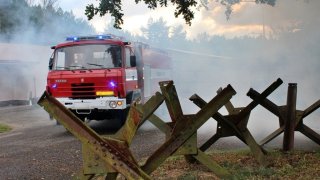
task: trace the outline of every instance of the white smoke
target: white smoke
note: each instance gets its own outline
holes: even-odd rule
[[[6,0],[4,3],[0,3],[0,9],[9,17],[1,17],[9,23],[2,24],[8,27],[12,26],[9,32],[0,32],[0,39],[0,101],[19,100],[28,100],[31,98],[40,97],[45,90],[49,59],[52,53],[51,46],[64,41],[66,37],[71,35],[92,34],[94,29],[84,22],[84,20],[75,18],[71,12],[65,12],[54,5],[52,6],[40,6],[38,2],[28,1],[30,7],[11,5],[13,4],[24,3],[22,2]],[[55,0],[49,1],[40,1],[49,3],[56,2]],[[14,7],[17,11],[13,11]]]
[[[261,37],[255,40],[248,38],[229,39],[229,46],[221,47],[217,48],[226,50],[219,55],[231,57],[231,59],[211,58],[208,56],[194,56],[187,53],[185,56],[173,54],[174,64],[174,76],[179,95],[186,114],[196,112],[198,109],[187,99],[195,92],[208,101],[215,95],[215,91],[220,87],[225,87],[228,83],[233,86],[237,93],[231,100],[236,107],[242,107],[247,105],[251,102],[250,98],[246,96],[247,91],[252,87],[260,93],[279,77],[285,82],[268,97],[271,101],[280,106],[286,104],[288,83],[297,83],[297,110],[304,110],[320,98],[319,94],[320,90],[319,84],[320,80],[319,45],[319,37],[318,28],[320,24],[318,8],[320,4],[320,1],[277,1],[276,7],[268,7],[265,11],[264,18],[265,26],[269,27],[274,30],[267,40]],[[269,134],[278,127],[278,118],[260,106],[259,106],[252,111],[249,121],[249,128],[254,134],[263,137]],[[320,117],[319,109],[303,121],[314,129],[319,131],[320,127],[318,121]],[[205,131],[212,131],[213,127],[204,127]],[[251,17],[247,17],[241,21],[250,21]],[[175,48],[178,49],[183,49],[184,45]],[[249,11],[255,12],[256,10],[245,9]],[[254,13],[249,13],[253,19]],[[235,18],[235,14],[230,18]],[[221,110],[225,114],[226,110]]]

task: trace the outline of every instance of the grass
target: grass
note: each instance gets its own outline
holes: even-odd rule
[[[267,167],[261,167],[255,160],[249,150],[243,151],[235,151],[217,152],[209,153],[209,157],[227,170],[233,175],[234,179],[245,180],[250,179],[254,180],[255,179],[320,179],[320,151],[309,152],[301,151],[293,151],[289,153],[284,153],[279,150],[274,150],[268,153],[266,157],[270,165]],[[177,179],[181,180],[204,179],[219,179],[214,173],[201,164],[190,164],[186,162],[182,155],[180,158],[174,157],[169,159],[163,164],[156,171],[152,173],[152,177],[156,179]]]
[[[3,124],[0,123],[0,133],[2,133],[10,131],[12,128],[10,126]]]

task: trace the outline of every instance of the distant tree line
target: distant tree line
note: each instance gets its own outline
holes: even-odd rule
[[[199,53],[205,55],[210,55],[234,57],[238,59],[250,57],[262,57],[266,54],[276,53],[270,51],[278,52],[279,55],[286,51],[293,51],[287,54],[299,53],[303,49],[302,46],[307,46],[310,51],[318,52],[314,50],[320,46],[314,44],[319,40],[319,36],[315,36],[316,31],[313,27],[317,25],[311,26],[307,24],[299,24],[304,30],[295,32],[290,29],[277,30],[267,39],[261,31],[261,35],[249,36],[244,36],[231,38],[227,38],[222,35],[216,35],[212,36],[207,33],[201,33],[192,39],[187,39],[187,34],[183,27],[184,26],[168,26],[166,21],[161,18],[159,19],[154,19],[150,18],[146,27],[141,28],[142,35],[135,35],[125,30],[114,28],[111,23],[105,30],[105,33],[111,33],[117,35],[122,36],[131,41],[143,42],[155,47],[163,49],[181,50],[186,51]],[[312,40],[307,40],[311,36],[313,36]],[[288,45],[292,46],[287,49]],[[261,52],[260,54],[256,52]]]
[[[105,33],[109,33],[124,37],[130,41],[144,42],[154,47],[164,49],[181,50],[193,52],[202,53],[207,55],[228,56],[234,55],[235,53],[239,54],[243,48],[251,48],[258,47],[257,44],[264,44],[266,41],[263,36],[252,37],[248,36],[236,38],[228,39],[224,36],[215,35],[215,36],[210,35],[207,33],[202,33],[198,34],[195,38],[191,39],[187,39],[187,34],[182,25],[173,27],[168,26],[166,21],[161,18],[159,19],[154,19],[150,18],[148,21],[147,26],[141,28],[142,35],[135,35],[125,30],[119,29],[114,28],[111,24],[105,29]],[[243,42],[246,42],[246,46],[242,46]]]
[[[76,34],[92,34],[95,30],[88,23],[88,22],[82,19],[76,18],[72,12],[67,12],[63,11],[60,7],[55,7],[56,0],[42,0],[40,4],[34,5],[31,2],[33,1],[19,0],[1,0],[3,1],[0,5],[0,42],[28,42],[42,44],[49,44],[56,43],[58,38],[61,42],[61,38],[69,35]]]
[[[295,32],[287,31],[278,31],[277,39],[266,39],[263,35],[254,37],[247,36],[229,39],[223,36],[212,36],[206,33],[199,34],[193,39],[187,39],[187,33],[182,26],[169,27],[164,19],[154,19],[150,18],[146,27],[141,28],[142,35],[134,35],[127,31],[119,29],[115,29],[111,23],[106,29],[104,33],[110,33],[124,37],[132,41],[138,41],[147,43],[155,47],[166,49],[179,49],[207,54],[211,54],[221,56],[230,56],[237,57],[241,56],[242,52],[254,52],[258,49],[271,49],[269,47],[276,47],[274,43],[288,42],[292,46],[297,42],[306,42],[310,51],[316,47],[320,47],[315,42],[319,39],[314,37],[309,41],[303,41],[315,31],[319,21],[314,21],[311,25],[307,23],[300,24],[302,31]],[[0,4],[0,42],[25,42],[37,44],[53,45],[62,41],[66,36],[75,35],[86,35],[95,33],[93,27],[90,26],[86,20],[77,18],[70,12],[65,12],[59,7],[54,6],[57,0],[42,0],[40,4],[33,5],[33,0],[3,0]]]

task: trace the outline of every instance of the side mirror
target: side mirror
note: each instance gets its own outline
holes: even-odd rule
[[[130,56],[130,63],[131,67],[136,67],[136,56]]]
[[[52,56],[49,60],[49,67],[48,65],[49,70],[52,70],[53,66],[53,58]]]

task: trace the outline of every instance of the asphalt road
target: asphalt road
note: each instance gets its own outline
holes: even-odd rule
[[[4,123],[14,127],[12,131],[0,134],[0,179],[70,179],[77,174],[81,170],[82,164],[81,143],[70,134],[63,126],[57,125],[55,121],[50,121],[47,113],[42,108],[38,107],[25,106],[23,107],[9,107],[0,109],[0,123]],[[138,131],[131,148],[137,159],[149,156],[164,140],[164,135],[156,130],[148,130],[145,129]],[[110,128],[109,122],[97,122],[93,121],[89,123],[92,128],[101,134],[111,134],[116,131]]]
[[[66,130],[63,126],[57,126],[55,121],[50,121],[47,113],[41,107],[24,106],[22,107],[9,107],[0,109],[0,123],[4,123],[14,127],[12,131],[0,134],[0,179],[71,179],[81,170],[82,164],[81,143],[70,134]],[[151,128],[147,125],[140,129],[137,133],[130,148],[137,159],[145,158],[152,154],[164,141],[164,135],[157,130]],[[246,146],[238,140],[233,138],[226,138],[226,140],[220,140],[210,148],[214,149],[224,150],[229,149],[246,148]],[[296,138],[295,148],[311,150],[319,150],[320,146],[304,138]],[[101,134],[107,134],[114,133],[114,130],[110,130],[108,122],[92,122],[88,123],[92,128]],[[267,148],[281,148],[281,137],[268,144]],[[198,144],[201,144],[207,139],[208,133],[202,133],[198,138]]]
[[[81,144],[61,126],[55,126],[55,121],[49,121],[49,118],[46,112],[40,108],[24,107],[5,108],[0,111],[1,115],[0,122],[9,124],[14,129],[8,133],[0,134],[0,179],[69,179],[81,168],[81,152],[80,150]]]

